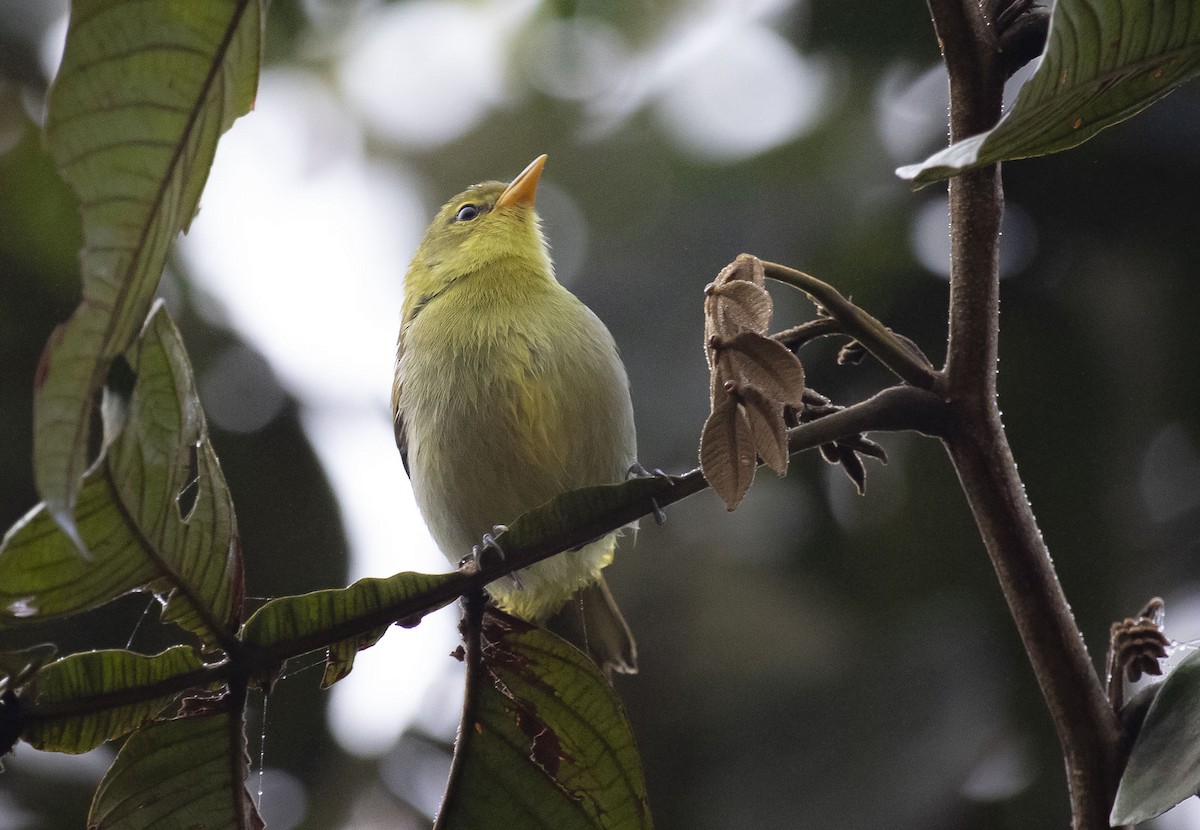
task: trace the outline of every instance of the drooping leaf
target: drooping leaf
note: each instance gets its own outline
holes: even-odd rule
[[[105,416],[119,421],[105,453],[85,478],[76,525],[93,554],[92,560],[81,560],[50,518],[44,505],[31,512],[8,532],[0,546],[0,630],[90,608],[133,590],[153,590],[166,602],[163,618],[194,632],[210,649],[235,630],[240,622],[243,582],[241,554],[231,498],[210,442],[181,337],[161,304],[151,314],[141,339],[127,355],[136,378],[126,407],[105,407]],[[182,514],[185,499],[192,503],[186,516]]]
[[[405,572],[386,578],[364,578],[345,588],[321,590],[303,595],[283,597],[268,602],[254,613],[243,628],[242,639],[247,646],[268,650],[286,643],[295,651],[309,641],[315,649],[328,643],[356,621],[360,632],[339,640],[330,648],[322,685],[327,687],[350,673],[356,652],[375,643],[398,614],[394,609],[402,603],[452,581],[454,574],[433,575]],[[362,630],[361,619],[372,614],[381,619],[377,627]],[[450,594],[447,603],[455,597]]]
[[[34,462],[36,482],[49,514],[80,547],[84,543],[75,530],[73,511],[87,459],[90,413],[111,361],[128,347],[146,318],[171,242],[192,220],[220,135],[251,106],[257,83],[264,0],[208,0],[199,3],[114,0],[75,0],[72,8],[63,60],[49,99],[46,128],[48,143],[60,172],[79,197],[84,237],[80,258],[84,298],[68,322],[51,333],[34,384]]]
[[[855,451],[849,446],[837,444],[838,462],[845,473],[853,483],[859,496],[865,495],[866,487],[865,477],[866,473],[865,466]]]
[[[321,688],[326,689],[347,676],[352,670],[354,661],[358,652],[376,644],[386,632],[386,627],[381,627],[353,638],[340,641],[330,646],[327,652],[327,658],[320,684]]]
[[[886,451],[883,446],[865,437],[860,436],[853,441],[852,446],[857,454],[873,458],[884,464],[888,464],[888,457]]]
[[[700,449],[700,464],[703,475],[714,491],[725,501],[728,510],[735,510],[752,483],[757,463],[757,458],[752,431],[746,415],[733,396],[719,386],[712,410],[702,430]]]
[[[755,387],[747,385],[739,390],[741,400],[750,428],[755,450],[765,464],[780,475],[786,474],[788,459],[787,434],[784,418],[784,407],[782,403],[770,400]]]
[[[172,830],[177,827],[210,830],[261,830],[264,826],[245,787],[249,767],[241,712],[217,711],[148,724],[131,736],[122,748],[95,793],[89,816],[90,830]]]
[[[21,737],[37,749],[70,753],[86,752],[107,741],[129,733],[160,713],[182,690],[180,682],[203,667],[194,649],[177,645],[152,657],[122,650],[106,650],[76,653],[44,666],[20,693],[25,709],[35,715],[25,724]],[[161,687],[162,694],[149,695],[144,692]],[[132,697],[139,698],[127,703],[121,701]],[[126,694],[136,689],[137,695]]]
[[[468,699],[456,749],[455,768],[435,826],[441,830],[480,830],[507,826],[527,830],[639,830],[652,827],[640,762],[621,703],[597,666],[579,650],[547,631],[507,616],[488,612],[483,619],[481,664],[470,668]]]
[[[1113,825],[1135,824],[1157,816],[1200,791],[1200,652],[1192,652],[1166,677],[1149,708],[1133,746],[1118,788],[1110,818]]]
[[[1131,117],[1200,72],[1200,5],[1194,0],[1057,0],[1052,16],[1046,50],[1036,71],[1023,87],[1010,110],[991,131],[958,142],[921,163],[900,168],[896,174],[920,186],[998,161],[1044,155],[1077,146],[1103,129]]]
[[[796,355],[779,342],[752,331],[743,331],[727,342],[723,348],[729,359],[739,385],[751,385],[757,387],[768,399],[799,408],[803,405],[804,377],[803,367]]]
[[[157,574],[148,561],[141,557],[135,529],[125,522],[105,465],[92,468],[85,479],[74,514],[81,537],[91,540],[92,559],[86,560],[79,557],[73,544],[54,522],[44,505],[39,505],[10,529],[0,544],[0,629],[95,607],[153,580]]]

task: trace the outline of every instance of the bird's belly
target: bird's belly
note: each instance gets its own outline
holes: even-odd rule
[[[455,371],[443,369],[449,393],[424,403],[427,410],[404,415],[409,432],[409,462],[418,503],[440,548],[451,560],[466,554],[492,526],[506,523],[568,490],[593,484],[618,482],[633,461],[632,432],[624,379],[597,378],[589,387],[556,394],[558,379],[524,371],[508,377],[482,375],[475,366],[470,373],[475,384],[454,383]],[[618,383],[619,395],[605,394],[603,386]]]
[[[418,503],[436,541],[448,558],[465,555],[493,526],[510,521],[554,496],[553,479],[543,471],[531,470],[522,457],[523,438],[508,425],[482,411],[449,406],[434,420],[432,430],[409,445],[414,490]]]

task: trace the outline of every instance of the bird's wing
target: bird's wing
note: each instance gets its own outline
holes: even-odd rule
[[[407,439],[403,418],[397,413],[394,420],[394,427],[396,442],[400,452],[402,463],[406,473],[411,479],[411,473],[409,469]]]
[[[399,371],[400,358],[403,353],[403,339],[401,335],[398,345],[397,351],[395,376],[392,393],[392,409],[395,440],[400,453],[405,472],[411,478],[408,460],[408,447],[407,436],[404,421],[399,406],[402,387],[402,383]]]

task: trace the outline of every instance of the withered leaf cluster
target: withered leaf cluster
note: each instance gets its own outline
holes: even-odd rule
[[[841,438],[833,442],[820,445],[819,450],[823,458],[827,463],[840,466],[853,483],[859,495],[864,495],[866,486],[865,478],[866,474],[862,456],[874,458],[881,463],[887,464],[887,456],[883,447],[860,433]],[[805,389],[805,406],[800,415],[800,422],[808,422],[841,410],[845,408],[834,404],[828,399],[811,389]]]
[[[804,370],[797,356],[785,346],[766,335],[773,311],[771,298],[764,286],[764,272],[760,259],[744,253],[723,269],[705,291],[705,331],[706,355],[710,371],[711,410],[701,435],[700,462],[705,478],[731,511],[739,504],[752,482],[759,459],[782,476],[786,471],[788,459],[786,411],[797,412],[803,407]]]
[[[1129,682],[1136,682],[1144,675],[1162,675],[1162,670],[1159,661],[1167,657],[1167,650],[1170,643],[1165,634],[1162,625],[1164,604],[1162,600],[1156,597],[1147,604],[1137,615],[1112,624],[1110,632],[1110,669],[1114,675],[1124,674]]]

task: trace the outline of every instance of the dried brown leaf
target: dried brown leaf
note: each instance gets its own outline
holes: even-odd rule
[[[712,294],[714,287],[711,283],[706,290],[706,296],[704,308],[704,350],[711,377],[714,383],[717,365],[715,344],[721,342],[722,338],[717,334],[716,309],[716,299]]]
[[[824,461],[829,464],[836,465],[841,463],[839,453],[838,443],[833,442],[820,445],[819,451]]]
[[[735,373],[741,377],[743,385],[758,387],[769,399],[797,407],[802,406],[804,387],[804,370],[797,356],[780,343],[752,331],[743,331],[727,342],[723,347],[734,367]]]
[[[888,462],[887,454],[884,447],[860,434],[856,439],[847,443],[859,454],[874,458],[884,464]]]
[[[743,498],[752,481],[757,462],[753,436],[746,414],[739,406],[735,398],[724,391],[723,387],[718,387],[715,405],[703,428],[700,447],[700,462],[703,475],[713,489],[725,502],[729,510],[734,510]]]
[[[839,351],[836,360],[839,365],[860,365],[867,354],[866,348],[857,340],[849,340]]]
[[[865,495],[865,468],[861,460],[853,450],[847,447],[839,445],[839,461],[845,473],[853,482],[859,495]]]
[[[709,294],[708,302],[712,308],[712,332],[726,338],[731,338],[742,331],[750,330],[761,334],[766,334],[772,315],[772,300],[766,289],[750,281],[739,279],[716,285]]]
[[[786,475],[788,459],[786,429],[784,421],[784,404],[768,399],[757,387],[747,386],[739,389],[739,393],[750,427],[756,452],[762,459],[764,463],[780,475]]]
[[[738,255],[734,260],[721,270],[715,280],[715,284],[719,286],[734,280],[742,280],[750,282],[760,287],[764,286],[765,282],[764,268],[761,261],[755,256],[743,253]]]

